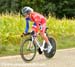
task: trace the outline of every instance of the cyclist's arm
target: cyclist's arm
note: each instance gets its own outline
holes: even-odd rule
[[[26,24],[25,33],[28,33],[29,27],[29,22],[30,18],[26,18]]]

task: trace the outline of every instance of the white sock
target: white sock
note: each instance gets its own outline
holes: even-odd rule
[[[52,49],[52,46],[50,42],[48,40],[48,44]]]

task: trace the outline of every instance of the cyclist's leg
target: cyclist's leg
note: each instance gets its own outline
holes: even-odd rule
[[[46,23],[40,26],[40,34],[44,40],[45,40],[49,47],[48,46],[49,50],[48,52],[50,52],[52,48],[52,47],[48,39],[48,38],[45,33],[46,25]]]
[[[34,30],[34,35],[36,40],[37,40],[37,39],[38,27],[34,24],[33,23],[32,30],[33,32]],[[37,49],[39,54],[42,54],[42,52],[40,48],[40,47]],[[34,39],[34,43],[36,44],[36,41]]]
[[[43,39],[48,43],[48,37],[45,35],[46,23],[42,24],[44,25],[40,25],[40,34]]]
[[[34,36],[37,36],[38,29],[35,23],[32,25],[32,31],[34,31]]]
[[[34,31],[34,35],[33,35],[37,41],[37,35],[38,29],[35,23],[34,23],[32,27],[32,31]],[[35,40],[34,41],[36,44]]]

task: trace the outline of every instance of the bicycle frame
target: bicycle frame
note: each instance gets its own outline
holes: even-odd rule
[[[36,44],[36,46],[38,46],[41,50],[41,51],[46,50],[48,49],[44,48],[45,44],[45,40],[43,40],[43,42],[42,47],[40,44],[38,40],[39,39],[37,39],[33,36],[31,36],[32,40],[33,43],[33,40]]]

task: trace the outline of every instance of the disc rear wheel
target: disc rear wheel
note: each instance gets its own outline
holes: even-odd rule
[[[46,50],[45,49],[44,54],[47,58],[51,58],[55,55],[56,51],[56,43],[54,39],[55,38],[49,37],[48,38],[51,44],[52,48],[50,52],[48,54],[48,50]],[[45,44],[45,48],[48,48],[48,44],[46,42]]]

